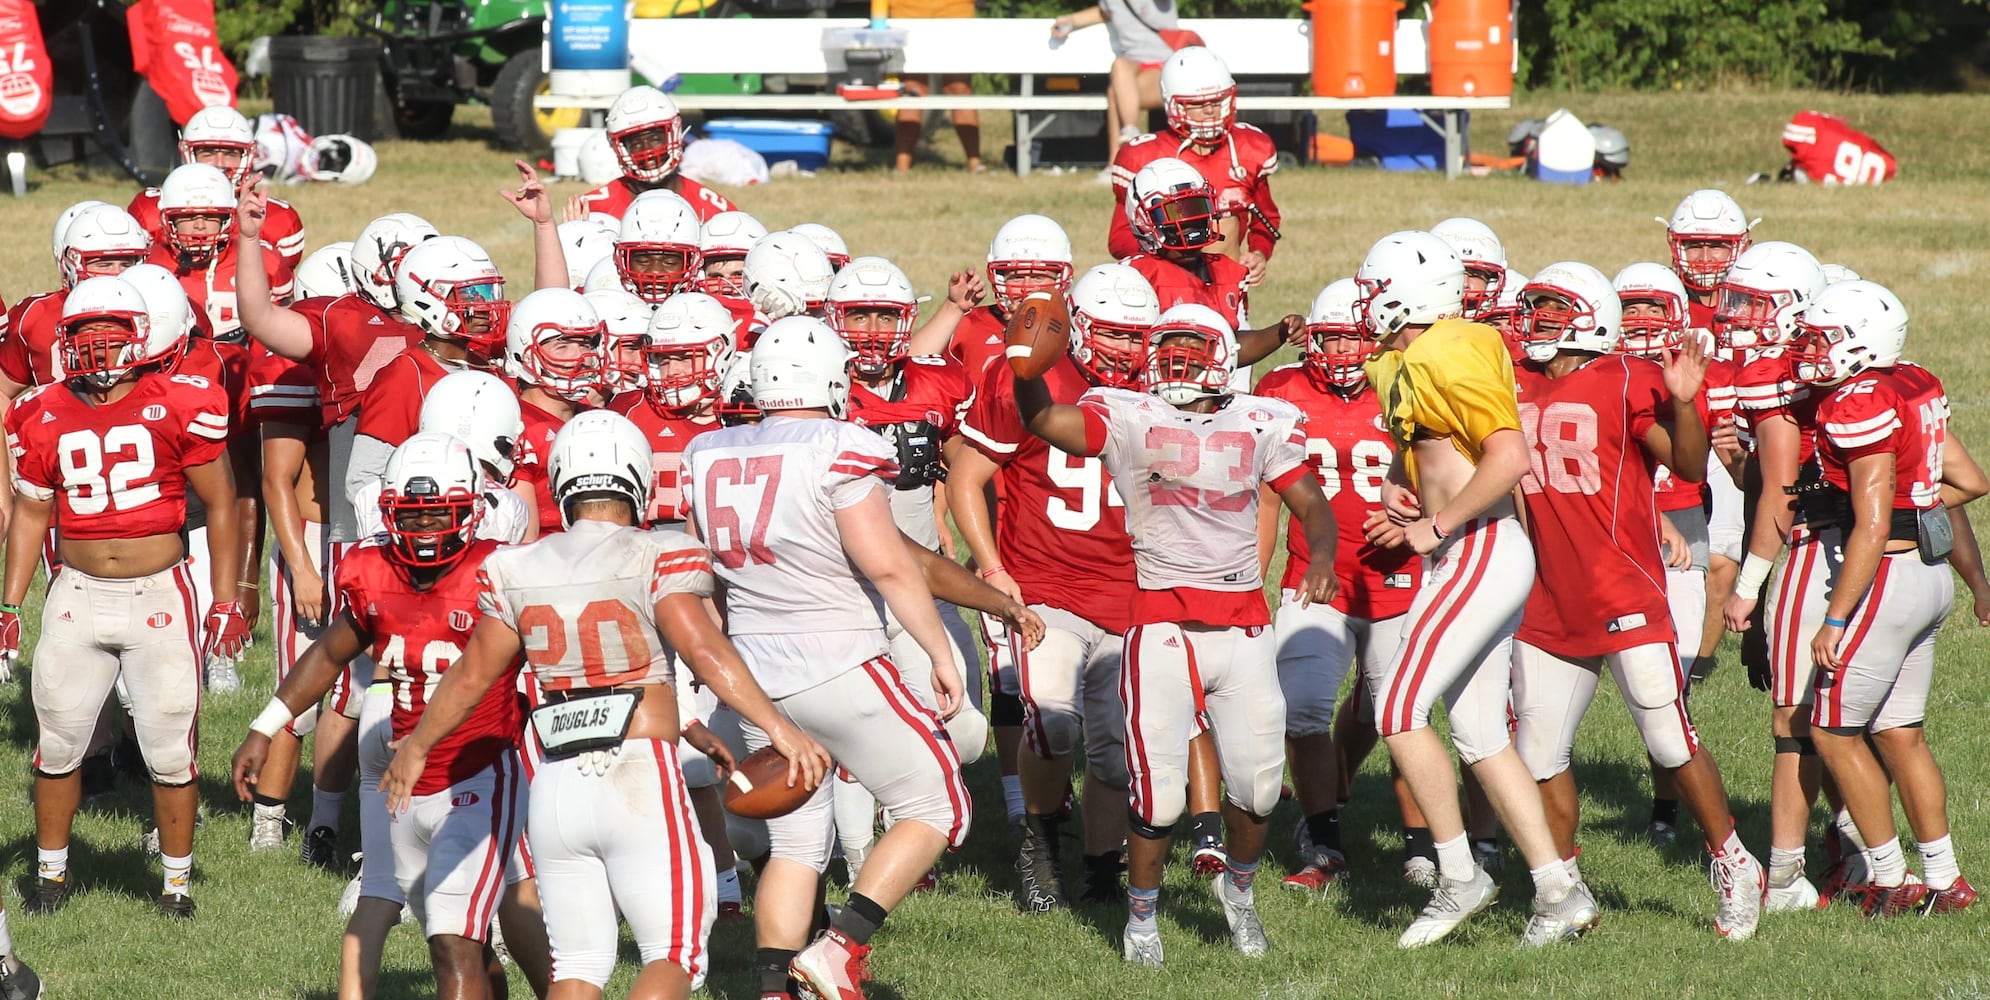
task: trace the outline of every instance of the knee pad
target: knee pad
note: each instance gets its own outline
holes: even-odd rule
[[[1674,706],[1655,710],[1633,709],[1633,719],[1639,729],[1648,754],[1660,768],[1680,768],[1691,760],[1698,748],[1697,736],[1686,713],[1683,693]]]
[[[1024,707],[1019,696],[998,689],[991,695],[989,716],[992,725],[999,727],[1015,727],[1024,725],[1025,716]]]
[[[1776,754],[1796,754],[1802,756],[1817,756],[1813,741],[1807,737],[1785,737],[1779,736],[1774,738],[1774,749]]]
[[[1128,814],[1129,829],[1135,835],[1150,840],[1165,840],[1172,836],[1175,823],[1171,821],[1165,824],[1153,825],[1148,824],[1136,813],[1130,810]]]
[[[155,754],[148,750],[143,754],[147,770],[153,783],[160,786],[177,787],[192,784],[196,777],[192,755],[187,748],[182,747],[170,752]]]
[[[1511,741],[1505,738],[1506,734],[1502,728],[1496,735],[1495,739],[1469,741],[1453,730],[1452,741],[1462,765],[1471,765],[1495,755],[1511,746]]]

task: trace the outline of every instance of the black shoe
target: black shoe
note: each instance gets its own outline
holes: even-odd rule
[[[182,893],[168,892],[161,895],[158,900],[158,908],[160,915],[177,920],[191,920],[195,914],[195,905],[190,896]]]
[[[337,834],[331,827],[316,826],[307,832],[302,841],[301,852],[302,858],[306,863],[327,871],[336,871],[339,867],[339,850]]]
[[[43,994],[43,985],[33,970],[15,956],[0,966],[0,1000],[38,1000]]]
[[[72,876],[57,880],[44,878],[38,876],[36,880],[36,888],[22,903],[27,912],[38,914],[45,914],[54,912],[62,907],[74,892],[74,884]]]
[[[1015,865],[1020,878],[1022,891],[1018,901],[1023,911],[1040,913],[1068,909],[1068,904],[1061,881],[1055,819],[1032,814],[1025,817],[1021,846]]]
[[[1083,860],[1086,870],[1086,887],[1081,899],[1086,903],[1119,904],[1124,902],[1124,891],[1121,881],[1124,865],[1120,852],[1114,851],[1096,855],[1085,855]]]

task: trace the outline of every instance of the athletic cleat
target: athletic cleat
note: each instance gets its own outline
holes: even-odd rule
[[[1319,849],[1313,852],[1301,870],[1284,878],[1280,884],[1290,888],[1324,895],[1330,893],[1337,886],[1344,886],[1350,877],[1345,858],[1336,852]]]
[[[1025,826],[1020,849],[1014,864],[1020,879],[1022,890],[1017,902],[1024,912],[1045,913],[1069,908],[1059,871],[1057,846],[1054,837],[1044,837],[1039,826]]]
[[[1416,887],[1428,890],[1435,890],[1438,882],[1438,868],[1434,860],[1420,856],[1410,856],[1405,859],[1403,865],[1403,876],[1406,882]]]
[[[342,891],[338,907],[338,915],[341,922],[349,919],[355,911],[362,892],[363,884],[361,875],[355,874],[349,881]]]
[[[30,913],[45,914],[54,912],[66,904],[75,891],[73,878],[52,879],[37,877],[35,890],[27,896],[23,902],[24,909]]]
[[[1498,896],[1498,887],[1488,874],[1475,865],[1471,877],[1465,880],[1438,878],[1430,901],[1399,939],[1398,947],[1408,949],[1429,945],[1447,936],[1468,918],[1486,909]]]
[[[1671,823],[1659,820],[1654,820],[1647,826],[1646,837],[1656,845],[1662,847],[1671,847],[1677,842],[1677,831],[1675,826]]]
[[[1863,899],[1871,877],[1862,852],[1854,850],[1843,854],[1827,869],[1818,891],[1824,900],[1844,900],[1849,902]]]
[[[283,816],[267,816],[258,814],[253,816],[249,845],[251,852],[262,852],[280,849],[283,845],[288,821]]]
[[[717,924],[742,924],[748,922],[749,918],[744,910],[743,903],[739,901],[721,901],[718,905],[716,919]]]
[[[239,691],[242,686],[242,680],[234,660],[225,656],[212,656],[206,659],[205,670],[205,687],[207,691],[217,694],[229,694]]]
[[[1550,902],[1542,900],[1537,894],[1530,918],[1523,932],[1522,945],[1541,947],[1564,941],[1571,941],[1597,926],[1601,918],[1600,908],[1585,883],[1578,880],[1561,900]]]
[[[870,946],[852,944],[838,931],[831,929],[826,931],[791,961],[788,973],[798,988],[801,996],[824,1000],[865,1000],[862,986],[870,980],[867,963]]]
[[[910,891],[914,893],[935,891],[939,884],[939,879],[937,868],[931,868]]]
[[[1227,879],[1217,879],[1212,885],[1230,931],[1232,945],[1241,954],[1249,958],[1260,958],[1268,951],[1268,941],[1253,899],[1248,898],[1241,902],[1233,901],[1227,888]]]
[[[1879,918],[1918,913],[1924,899],[1929,893],[1927,886],[1910,874],[1907,881],[1901,885],[1888,887],[1872,886],[1867,890],[1861,903],[1861,908],[1867,917]]]
[[[1754,935],[1763,909],[1763,903],[1768,891],[1766,869],[1744,849],[1732,855],[1715,856],[1710,861],[1710,875],[1720,896],[1716,918],[1716,929],[1723,937],[1733,941],[1746,941]]]
[[[1127,962],[1153,969],[1163,968],[1164,958],[1162,942],[1157,929],[1152,931],[1137,932],[1130,921],[1123,933],[1123,958]]]
[[[141,837],[141,847],[148,858],[159,857],[162,853],[159,830],[156,825],[149,825]]]
[[[315,826],[308,831],[301,843],[301,857],[304,862],[327,871],[336,870],[339,866],[339,849],[337,833],[332,828],[324,826]],[[353,855],[356,861],[359,855]]]
[[[1929,889],[1920,904],[1919,910],[1922,916],[1940,915],[1959,912],[1971,906],[1977,898],[1977,893],[1965,878],[1959,876],[1949,888],[1940,890]]]
[[[12,956],[0,965],[0,1000],[40,1000],[44,991],[43,985],[36,973],[16,956]]]
[[[1192,853],[1191,864],[1193,874],[1198,877],[1209,878],[1222,874],[1227,868],[1227,856],[1221,841],[1215,838],[1206,838],[1197,842]]]
[[[161,893],[157,902],[158,910],[161,915],[175,920],[191,920],[195,914],[195,904],[189,895],[177,892]]]
[[[1790,883],[1782,886],[1770,885],[1764,901],[1764,911],[1768,913],[1798,912],[1822,909],[1828,906],[1828,899],[1821,897],[1810,881],[1798,873]]]

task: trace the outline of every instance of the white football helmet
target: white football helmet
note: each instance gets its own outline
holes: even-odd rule
[[[358,285],[352,262],[353,241],[332,243],[315,250],[300,262],[294,274],[297,299],[340,296],[357,291]]]
[[[580,180],[587,185],[598,186],[606,184],[624,175],[614,142],[609,139],[605,130],[596,130],[582,142],[577,154],[577,163]]]
[[[1750,245],[1753,225],[1736,202],[1723,191],[1703,188],[1687,196],[1677,207],[1669,220],[1658,219],[1665,224],[1674,267],[1687,287],[1699,293],[1711,292]]]
[[[611,290],[630,294],[623,284],[620,270],[612,256],[597,262],[588,272],[580,289],[585,293]]]
[[[483,477],[472,449],[462,441],[441,431],[421,431],[408,438],[390,454],[382,477],[379,504],[387,540],[385,554],[397,564],[413,569],[434,569],[454,565],[471,546],[477,525],[484,513]],[[403,527],[401,517],[425,514],[444,514],[448,519],[441,528]]]
[[[805,234],[791,230],[772,233],[756,243],[744,260],[743,287],[749,301],[771,320],[806,314],[820,314],[836,271],[820,246]]]
[[[93,390],[106,391],[127,378],[137,366],[166,363],[176,355],[181,341],[174,331],[152,329],[148,304],[139,289],[119,276],[88,277],[67,292],[58,329],[64,378],[81,382]]]
[[[851,254],[845,241],[836,231],[825,225],[813,222],[804,222],[791,227],[789,231],[803,235],[818,246],[829,260],[832,270],[839,270],[850,262]]]
[[[1823,263],[1821,268],[1828,285],[1847,281],[1862,280],[1862,275],[1845,265],[1834,263]]]
[[[719,213],[703,223],[700,242],[703,264],[707,271],[715,264],[737,261],[742,262],[754,244],[767,235],[768,231],[756,218],[744,212],[734,210]],[[739,275],[724,276],[707,273],[701,280],[700,288],[709,294],[744,297],[743,277]]]
[[[408,321],[432,336],[464,342],[474,351],[489,351],[504,343],[512,304],[504,299],[504,279],[486,252],[471,240],[454,236],[440,236],[417,243],[401,259],[394,278],[399,312]]]
[[[852,352],[852,370],[869,377],[877,376],[908,355],[910,337],[918,308],[913,288],[903,271],[884,257],[860,256],[836,273],[830,285],[823,308],[825,320]],[[857,313],[883,314],[877,319],[867,321],[870,328],[860,330],[852,326]]]
[[[771,322],[752,345],[750,374],[754,401],[760,410],[799,409],[825,409],[834,420],[845,418],[850,382],[848,371],[849,352],[840,337],[821,320],[807,316],[792,316]]]
[[[1213,245],[1220,237],[1213,190],[1205,177],[1192,166],[1178,159],[1163,157],[1150,162],[1136,173],[1128,187],[1124,201],[1125,214],[1142,250],[1151,253],[1161,249],[1194,250]]]
[[[1685,287],[1674,270],[1664,265],[1651,262],[1638,262],[1625,267],[1611,280],[1620,302],[1626,309],[1634,303],[1655,304],[1665,312],[1661,317],[1632,317],[1627,314],[1622,317],[1621,349],[1634,355],[1651,356],[1681,347],[1689,321]]]
[[[1227,395],[1238,352],[1233,328],[1219,313],[1199,304],[1183,303],[1166,310],[1148,334],[1143,385],[1146,391],[1172,405],[1183,406],[1205,398]]]
[[[624,175],[637,182],[656,183],[666,180],[677,171],[683,152],[684,123],[678,108],[670,97],[653,86],[640,85],[629,88],[616,98],[606,116],[606,133]]]
[[[158,339],[158,350],[164,352],[164,356],[178,359],[186,342],[195,335],[198,325],[196,314],[181,282],[172,272],[156,264],[141,263],[129,268],[117,275],[138,290],[145,303],[150,327],[147,335]],[[171,338],[172,345],[167,349],[165,338]]]
[[[1062,295],[1070,290],[1074,273],[1072,248],[1068,236],[1058,223],[1044,215],[1026,214],[1011,219],[1000,228],[991,243],[986,265],[986,274],[995,301],[1004,311],[1012,311],[1029,293],[1041,291]]]
[[[1827,285],[1822,268],[1810,251],[1785,241],[1770,241],[1748,247],[1718,284],[1712,328],[1722,347],[1730,349],[1754,349],[1785,344],[1795,335],[1800,316]]]
[[[646,367],[641,354],[653,310],[652,306],[620,287],[619,281],[611,287],[583,293],[602,321],[605,335],[605,379],[609,396],[643,388],[646,382]]]
[[[1211,50],[1200,46],[1189,46],[1175,51],[1162,65],[1159,82],[1167,123],[1171,129],[1201,145],[1214,145],[1226,136],[1236,121],[1236,84],[1224,61]],[[1217,104],[1219,115],[1206,121],[1191,117],[1189,110],[1192,106]]]
[[[1425,231],[1400,231],[1384,237],[1371,247],[1354,278],[1361,290],[1360,310],[1371,336],[1387,345],[1408,325],[1429,325],[1441,319],[1462,315],[1466,273],[1461,259],[1448,243]]]
[[[233,185],[238,185],[255,169],[256,161],[255,129],[249,120],[232,106],[216,105],[203,108],[192,115],[180,131],[178,148],[182,164],[192,164],[203,151],[218,151],[235,154],[238,158],[234,167],[223,171]]]
[[[51,255],[60,269],[64,248],[64,236],[67,228],[72,221],[88,209],[109,204],[102,201],[92,199],[78,202],[68,207],[59,215],[52,228],[51,239]]]
[[[353,272],[358,284],[357,293],[383,311],[394,311],[399,303],[395,280],[402,259],[414,246],[440,235],[433,225],[415,214],[401,212],[382,216],[368,223],[354,241],[352,255]]]
[[[736,426],[760,421],[761,413],[752,391],[751,352],[737,352],[721,379],[719,395],[714,405],[714,411],[724,426]]]
[[[1565,261],[1549,265],[1537,272],[1520,293],[1520,308],[1515,321],[1517,337],[1531,360],[1545,362],[1564,350],[1603,354],[1614,353],[1622,335],[1622,313],[1620,299],[1608,278],[1600,270],[1581,262]]]
[[[664,412],[687,413],[715,398],[733,357],[735,328],[731,313],[721,302],[703,293],[689,292],[675,295],[656,308],[648,323],[643,352],[647,397],[651,404]]]
[[[463,442],[492,478],[509,486],[514,473],[517,444],[524,434],[519,398],[515,389],[496,375],[482,370],[463,370],[446,375],[431,386],[421,405],[418,428],[421,432],[443,432]]]
[[[1304,363],[1308,372],[1317,380],[1334,387],[1349,388],[1361,385],[1366,379],[1364,364],[1374,353],[1374,344],[1360,318],[1359,309],[1360,289],[1353,278],[1341,278],[1327,285],[1316,297],[1307,316],[1307,341],[1304,353]],[[1350,337],[1363,341],[1361,349],[1351,352],[1329,350],[1328,345]]]
[[[141,262],[150,250],[151,237],[136,220],[123,209],[101,204],[80,213],[65,227],[58,259],[63,288],[71,288],[85,277],[101,273],[116,273],[123,268]]]
[[[652,447],[644,434],[629,419],[610,410],[596,409],[579,413],[559,430],[549,451],[548,470],[552,495],[560,510],[562,526],[571,527],[569,506],[575,498],[606,493],[629,500],[636,523],[640,525],[648,510],[653,471]]]
[[[1836,385],[1869,369],[1891,367],[1899,363],[1907,331],[1908,315],[1904,305],[1892,291],[1871,281],[1852,279],[1825,288],[1802,314],[1792,356],[1797,379],[1819,385]]]
[[[701,274],[701,225],[693,207],[675,192],[660,189],[643,192],[634,199],[623,216],[614,247],[614,258],[625,289],[654,305],[671,294],[694,287]],[[651,254],[677,254],[680,261],[675,265],[658,265],[641,258]]]
[[[1464,299],[1464,317],[1476,319],[1497,301],[1507,272],[1506,257],[1502,242],[1490,227],[1473,218],[1454,217],[1442,221],[1431,228],[1430,233],[1445,241],[1458,255],[1464,265],[1468,279],[1468,286]],[[1485,287],[1476,290],[1469,288],[1470,280],[1477,277]]]
[[[160,187],[158,206],[163,237],[181,256],[203,259],[215,253],[228,239],[233,229],[236,200],[233,182],[217,168],[203,164],[182,164],[170,172]],[[177,231],[180,222],[199,217],[219,217],[219,229],[213,234],[183,234]]]
[[[604,384],[604,327],[592,304],[582,294],[566,288],[548,288],[533,291],[513,307],[506,328],[505,373],[523,384],[538,387],[569,402],[580,402]]]
[[[372,145],[354,136],[343,134],[315,136],[310,143],[309,152],[313,166],[312,180],[350,185],[363,184],[377,172],[379,162],[377,153]]]
[[[1079,369],[1097,384],[1121,388],[1135,388],[1141,376],[1147,334],[1162,317],[1158,295],[1144,276],[1127,264],[1109,263],[1092,267],[1077,280],[1069,294],[1071,316],[1068,353]],[[1116,334],[1110,340],[1100,337],[1102,333]]]
[[[589,220],[574,220],[561,223],[557,228],[566,263],[570,286],[578,291],[584,289],[587,276],[597,264],[614,256],[617,230]]]

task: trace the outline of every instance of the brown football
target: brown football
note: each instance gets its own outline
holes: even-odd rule
[[[799,782],[791,788],[787,782],[789,761],[772,747],[767,747],[750,754],[738,762],[725,789],[724,803],[727,810],[737,816],[749,819],[770,819],[785,815],[800,807],[813,794]]]
[[[1025,299],[1010,318],[1005,333],[1005,353],[1014,375],[1023,378],[1039,378],[1054,366],[1068,350],[1070,316],[1067,303],[1063,296],[1045,292],[1034,292]]]

